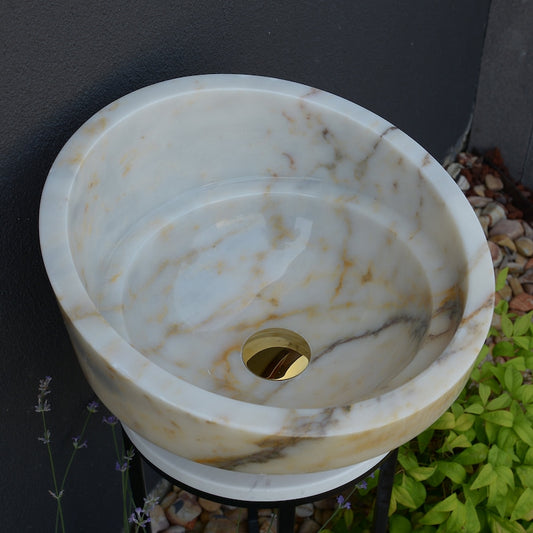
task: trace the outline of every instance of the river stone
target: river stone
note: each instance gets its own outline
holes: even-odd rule
[[[473,189],[476,195],[484,197],[485,195],[486,187],[483,185],[475,185]]]
[[[447,171],[454,180],[457,179],[458,176],[461,171],[464,167],[460,163],[456,162],[452,162],[454,163],[449,164],[446,169]]]
[[[308,503],[296,506],[295,511],[296,516],[302,518],[307,518],[312,516],[314,512],[314,507],[312,503]]]
[[[226,518],[220,518],[216,517],[218,518],[211,519],[207,524],[204,530],[203,529],[204,533],[234,533],[238,532],[236,523]]]
[[[524,234],[524,228],[519,220],[513,220],[503,219],[494,225],[490,230],[489,234],[490,236],[503,234],[508,236],[510,239],[514,240],[520,237]]]
[[[164,509],[159,505],[155,505],[150,513],[150,524],[152,533],[157,533],[162,531],[169,527],[169,522],[166,517]]]
[[[516,239],[515,243],[517,248],[520,253],[527,257],[533,257],[533,240],[526,237],[521,237]]]
[[[178,499],[178,493],[173,490],[171,490],[163,499],[160,503],[160,506],[164,509],[166,509]]]
[[[492,191],[499,191],[503,189],[504,185],[501,179],[498,177],[490,173],[485,176],[485,184],[488,189]]]
[[[496,243],[489,241],[488,240],[489,250],[490,248],[491,257],[493,262],[493,266],[496,267],[500,264],[503,258],[503,253],[501,249]]]
[[[531,225],[524,221],[522,221],[523,226],[524,228],[524,232],[525,236],[531,239],[533,239],[533,229],[531,226]]]
[[[187,531],[185,527],[177,525],[174,525],[161,532],[164,533],[186,533]]]
[[[298,533],[317,533],[320,529],[321,526],[316,522],[309,518],[303,521],[298,531]]]
[[[488,236],[489,233],[490,217],[482,215],[478,217],[478,220],[484,232],[485,236]]]
[[[197,502],[195,497],[186,491],[182,491],[179,495],[177,501],[170,505],[166,512],[167,518],[171,524],[189,527],[194,520],[201,514],[202,510],[201,506]]]
[[[532,284],[533,282],[533,268],[530,268],[525,270],[524,274],[518,278],[520,282],[520,283],[527,284]]]
[[[204,509],[209,512],[215,512],[220,510],[221,508],[221,504],[216,502],[211,501],[200,497],[198,500],[199,505]]]
[[[523,293],[524,292],[522,287],[520,283],[517,278],[511,277],[509,281],[509,284],[511,289],[514,296],[516,296]]]
[[[462,191],[464,192],[469,190],[470,188],[470,184],[465,176],[461,175],[457,181],[457,184]]]
[[[494,235],[490,237],[490,242],[496,243],[497,245],[502,246],[508,249],[513,252],[516,252],[516,246],[514,242],[506,235]]]
[[[513,295],[513,291],[509,285],[504,285],[504,287],[498,291],[498,293],[501,297],[503,299],[507,301],[510,301]]]
[[[524,292],[524,293],[520,294],[516,296],[510,301],[509,306],[509,310],[516,311],[527,312],[533,309],[533,295],[528,294]]]
[[[484,207],[481,214],[490,217],[489,227],[493,226],[506,217],[506,212],[503,206],[496,202],[491,202]]]
[[[482,208],[486,206],[493,201],[492,200],[491,198],[473,195],[467,198],[472,207],[477,208]]]

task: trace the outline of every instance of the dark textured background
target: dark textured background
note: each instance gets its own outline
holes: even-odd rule
[[[45,449],[36,439],[41,433],[39,417],[33,411],[39,377],[53,376],[53,410],[49,415],[55,451],[63,458],[70,452],[70,438],[78,433],[86,403],[93,398],[73,354],[42,265],[38,242],[38,210],[41,190],[55,156],[74,131],[95,112],[118,97],[146,85],[174,77],[206,73],[250,73],[285,78],[328,90],[363,105],[397,125],[441,160],[460,139],[468,126],[476,91],[490,0],[398,1],[236,1],[67,1],[5,0],[0,5],[0,37],[2,60],[0,115],[3,131],[0,140],[1,255],[0,314],[1,326],[0,389],[1,393],[0,474],[3,530],[50,532],[54,508],[46,489],[51,488]],[[89,447],[78,456],[64,500],[69,531],[118,531],[120,527],[120,492],[109,431],[98,414],[89,430]]]

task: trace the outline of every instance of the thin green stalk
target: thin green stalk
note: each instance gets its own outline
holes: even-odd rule
[[[120,462],[121,458],[121,454],[120,453],[116,436],[115,432],[115,428],[113,424],[111,427],[113,440],[114,444],[115,451],[117,460],[118,461]]]
[[[58,518],[61,525],[62,532],[65,533],[65,526],[64,519],[61,502],[61,495],[59,490],[58,492],[58,487],[55,469],[55,466],[51,449],[50,442],[46,442],[49,459],[55,494],[55,498],[57,503],[56,519],[55,526],[55,532],[57,533],[58,529]],[[48,433],[44,411],[45,410],[41,411],[44,432],[45,438]]]
[[[322,526],[318,531],[317,533],[319,533],[324,530],[329,523],[337,516],[344,507],[340,505],[339,505],[332,515],[329,518]],[[355,485],[347,497],[345,501],[349,501],[349,500],[352,496],[357,488],[357,485]]]
[[[64,490],[64,486],[75,456],[79,448],[75,447],[72,452],[63,477],[61,485],[60,490]],[[86,430],[90,417],[92,413],[88,411],[79,439],[80,443],[81,442]]]
[[[127,505],[126,489],[125,476],[125,472],[121,470],[122,499],[123,513],[123,523],[124,533],[127,533],[129,530],[128,520]]]

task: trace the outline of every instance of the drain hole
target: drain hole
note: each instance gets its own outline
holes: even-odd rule
[[[248,338],[242,349],[242,358],[247,368],[257,376],[265,379],[278,381],[290,379],[302,373],[308,365],[311,357],[310,347],[303,337],[292,331],[280,328],[269,328],[255,333]]]

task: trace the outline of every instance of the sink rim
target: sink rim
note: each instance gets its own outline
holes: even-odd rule
[[[349,405],[329,409],[338,422],[327,427],[327,435],[343,435],[366,432],[412,416],[446,396],[452,400],[460,391],[485,340],[492,314],[494,295],[493,271],[485,237],[474,213],[463,194],[443,168],[415,141],[383,119],[358,105],[331,94],[288,81],[254,76],[215,74],[169,80],[133,92],[108,105],[88,120],[67,142],[51,168],[42,193],[39,221],[41,248],[46,269],[64,316],[88,346],[111,367],[137,387],[177,410],[189,413],[203,420],[217,420],[239,407],[239,420],[225,420],[224,425],[266,436],[271,436],[270,425],[280,426],[288,416],[292,420],[307,420],[324,414],[325,408],[298,409],[260,405],[226,397],[191,384],[163,370],[126,342],[99,313],[78,276],[70,250],[68,234],[68,193],[86,156],[102,135],[118,123],[142,108],[180,93],[229,89],[281,93],[291,97],[308,97],[318,104],[333,109],[364,125],[370,132],[379,136],[419,168],[419,175],[429,182],[442,198],[457,224],[461,227],[459,246],[468,251],[466,259],[470,272],[464,295],[464,308],[459,326],[448,346],[430,366],[405,383],[390,391]],[[318,423],[316,427],[284,426],[278,436],[324,437],[324,428]],[[490,297],[480,301],[481,292],[490,293]],[[155,379],[161,385],[156,392],[152,386]],[[385,134],[393,129],[395,133],[384,139]],[[481,278],[484,284],[482,292],[479,286]]]

